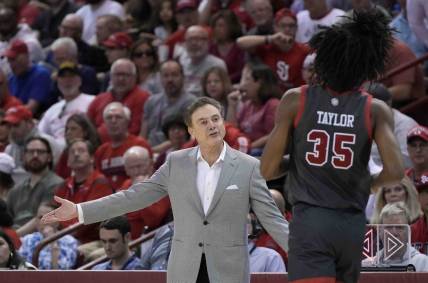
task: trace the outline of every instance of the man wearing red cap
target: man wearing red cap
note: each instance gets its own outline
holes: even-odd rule
[[[54,160],[57,160],[62,150],[58,145],[54,139],[40,133],[37,128],[33,120],[33,114],[27,107],[23,106],[11,107],[7,112],[3,120],[3,121],[9,124],[10,128],[10,144],[6,147],[5,152],[14,158],[17,167],[14,171],[14,180],[20,180],[27,175],[27,174],[23,168],[22,157],[24,153],[24,144],[29,139],[36,136],[43,136],[47,140],[48,140],[52,149],[52,153]]]
[[[49,96],[51,85],[51,80],[49,71],[43,66],[31,63],[28,47],[24,41],[20,40],[15,40],[10,45],[3,55],[7,57],[10,66],[13,74],[9,78],[9,86],[12,94],[19,99],[34,113],[36,113],[49,103]]]
[[[176,19],[179,25],[179,29],[174,33],[167,38],[165,43],[168,48],[169,53],[168,58],[176,58],[180,57],[184,50],[183,44],[185,37],[185,33],[188,27],[193,25],[197,25],[199,22],[198,4],[197,4],[196,0],[179,0],[176,5]]]
[[[406,171],[406,175],[410,177],[416,184],[420,179],[424,172],[428,172],[428,128],[418,125],[409,131],[407,138],[407,148],[411,162],[414,166]]]
[[[258,57],[267,65],[271,67],[274,71],[278,79],[281,90],[285,91],[291,88],[301,86],[304,82],[302,76],[302,69],[304,60],[309,52],[309,48],[305,45],[295,42],[297,26],[297,20],[295,15],[289,10],[284,8],[278,11],[275,16],[275,22],[274,26],[275,34],[271,35],[249,35],[238,38],[238,45],[242,48],[249,50],[256,48],[254,53]]]
[[[119,59],[125,58],[130,59],[130,52],[133,42],[130,36],[125,32],[118,32],[111,35],[103,42],[102,41],[102,46],[104,46],[107,59],[110,65]],[[103,80],[101,84],[101,90],[103,91],[107,90],[110,85],[110,81],[111,77],[109,72],[106,72]]]

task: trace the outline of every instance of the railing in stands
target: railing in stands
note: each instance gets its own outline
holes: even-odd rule
[[[173,222],[170,222],[156,229],[146,234],[144,234],[138,238],[132,241],[128,245],[130,249],[132,249],[141,244],[144,242],[151,240],[155,235],[157,231],[166,225],[168,225]],[[86,270],[90,269],[96,265],[103,262],[107,260],[108,259],[105,255],[103,256],[98,258],[76,269],[79,270]]]
[[[403,64],[395,68],[390,71],[384,76],[380,79],[380,83],[381,82],[394,76],[414,66],[427,60],[428,60],[428,53],[426,53],[426,54],[416,59],[405,64]]]
[[[46,246],[52,242],[64,236],[65,235],[73,232],[82,226],[84,224],[77,223],[59,231],[55,234],[51,236],[44,239],[38,244],[33,252],[32,259],[32,264],[37,267],[39,266],[39,255],[41,250]]]

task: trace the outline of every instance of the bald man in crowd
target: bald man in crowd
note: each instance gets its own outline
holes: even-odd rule
[[[163,224],[169,214],[171,205],[170,204],[169,197],[165,197],[150,206],[140,210],[126,214],[131,227],[131,238],[134,239],[138,238],[141,234],[147,230],[152,230]],[[123,154],[123,160],[126,173],[129,177],[122,185],[120,190],[125,190],[137,183],[142,182],[150,177],[153,172],[153,161],[148,150],[146,148],[139,146],[132,146]]]

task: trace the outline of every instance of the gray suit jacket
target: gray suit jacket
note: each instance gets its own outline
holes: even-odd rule
[[[281,247],[288,251],[288,224],[276,206],[259,171],[259,160],[235,150],[227,146],[225,159],[218,183],[212,202],[205,216],[196,185],[197,169],[197,148],[191,148],[171,153],[162,167],[147,181],[134,185],[130,189],[96,200],[81,204],[85,224],[89,224],[137,210],[147,206],[168,194],[170,198],[174,217],[175,229],[168,266],[168,283],[195,283],[198,274],[202,253],[205,253],[208,273],[212,283],[238,283],[249,282],[249,256],[247,246],[247,215],[251,206],[262,225]]]

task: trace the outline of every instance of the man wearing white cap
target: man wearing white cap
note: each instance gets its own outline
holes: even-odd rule
[[[15,163],[13,158],[7,154],[5,153],[0,153],[0,199],[6,200],[7,195],[10,189],[14,186],[14,182],[11,175],[15,166]]]

